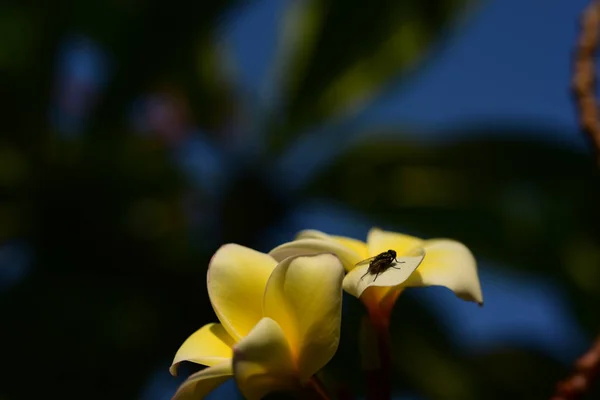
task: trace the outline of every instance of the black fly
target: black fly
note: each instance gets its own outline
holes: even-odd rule
[[[397,254],[395,250],[388,250],[377,255],[359,262],[355,266],[363,265],[369,262],[369,266],[366,273],[361,277],[361,281],[367,274],[375,275],[373,282],[377,279],[378,275],[390,268],[401,269],[393,266],[396,263],[402,263],[405,261],[398,261],[396,258]]]

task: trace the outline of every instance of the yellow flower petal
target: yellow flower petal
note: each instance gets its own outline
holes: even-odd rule
[[[466,246],[456,241],[444,239],[425,240],[424,245],[426,253],[425,259],[416,272],[405,284],[405,286],[433,286],[435,285],[444,286],[455,292],[458,297],[468,301],[472,301],[483,304],[483,297],[477,270],[476,261],[473,255]]]
[[[364,303],[371,312],[375,310],[381,314],[384,299],[387,299],[390,294],[402,290],[397,287],[393,286],[386,287],[374,286],[369,286],[364,290],[360,296],[360,300]],[[388,312],[392,309],[388,307]],[[394,303],[390,306],[393,307]]]
[[[184,361],[189,361],[204,365],[211,366],[218,364],[231,359],[233,354],[232,349],[234,342],[231,337],[220,324],[211,323],[206,325],[198,330],[186,339],[175,355],[170,371],[172,375],[176,376],[178,364]]]
[[[264,309],[265,316],[273,318],[281,327],[287,336],[293,354],[297,360],[301,382],[305,381],[329,362],[335,353],[339,343],[341,319],[343,268],[338,258],[330,253],[310,256],[304,256],[287,258],[276,267],[270,278],[265,292]]]
[[[293,256],[312,255],[322,253],[333,253],[340,259],[344,267],[348,271],[352,270],[358,262],[365,258],[352,249],[335,240],[309,238],[305,238],[283,244],[271,250],[269,254],[278,261],[282,261],[287,258]]]
[[[333,240],[354,251],[358,254],[360,259],[365,259],[369,257],[368,253],[368,249],[366,243],[362,241],[348,237],[331,235],[315,230],[304,230],[299,233],[296,237],[296,239],[305,239],[309,238],[327,240]]]
[[[296,236],[295,240],[304,239],[318,239],[329,240],[331,237],[327,234],[323,232],[316,230],[308,229],[310,230],[303,230],[299,232]]]
[[[376,228],[374,228],[369,231],[367,238],[367,244],[370,256],[374,256],[391,249],[391,250],[395,250],[398,256],[404,256],[406,253],[414,248],[422,246],[423,240],[413,236],[392,232],[386,231]]]
[[[346,237],[338,236],[330,236],[335,240],[347,247],[355,251],[359,256],[361,260],[365,259],[369,257],[368,247],[366,243],[362,241],[355,239]]]
[[[204,398],[207,394],[232,377],[232,366],[231,359],[227,361],[207,368],[190,376],[186,381],[184,381],[172,398],[172,400],[199,400]]]
[[[237,341],[246,335],[262,317],[262,301],[266,283],[277,262],[270,256],[236,244],[228,244],[223,246],[216,252],[211,260],[207,276],[208,293],[215,312],[226,330]]]
[[[296,367],[289,344],[281,327],[273,320],[269,318],[262,318],[251,332],[234,347],[233,369],[237,385],[244,396],[249,400],[259,400],[266,395],[275,391],[293,388],[299,386]]]
[[[346,292],[358,298],[362,295],[365,290],[371,287],[392,287],[400,285],[406,281],[420,265],[425,256],[425,250],[418,248],[407,253],[407,255],[402,257],[396,257],[399,263],[394,265],[378,275],[378,276],[368,273],[369,265],[363,265],[356,268],[347,274],[343,282],[343,287]],[[388,293],[386,290],[383,294]]]

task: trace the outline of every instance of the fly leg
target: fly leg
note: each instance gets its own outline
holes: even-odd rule
[[[395,260],[397,264],[400,264],[405,262],[403,261],[398,261],[396,258]],[[392,266],[389,267],[396,269],[401,269],[400,267],[396,267],[392,265]]]
[[[362,280],[365,276],[369,274],[369,273],[368,269],[367,272],[360,278],[361,282]]]
[[[379,275],[381,273],[379,272],[378,272],[375,277],[373,281],[374,283],[375,281]]]

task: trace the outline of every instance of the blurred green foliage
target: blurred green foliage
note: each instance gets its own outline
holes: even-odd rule
[[[596,267],[599,254],[598,240],[600,233],[595,222],[600,214],[595,206],[600,200],[600,176],[591,158],[557,144],[530,139],[536,136],[531,130],[498,131],[482,128],[484,133],[463,131],[467,137],[485,137],[448,144],[422,146],[412,143],[400,143],[386,134],[378,141],[376,132],[342,157],[318,178],[307,191],[339,200],[382,221],[424,232],[431,237],[453,237],[474,248],[478,257],[504,261],[508,267],[536,272],[565,283],[583,324],[592,332],[599,327],[598,319],[589,311],[589,304],[600,303],[600,271]],[[356,182],[386,182],[378,185],[362,185]]]
[[[600,186],[596,169],[590,158],[559,146],[527,140],[528,131],[500,132],[481,126],[487,138],[433,146],[403,142],[400,131],[391,140],[374,134],[338,159],[301,192],[288,197],[267,178],[273,160],[309,127],[347,116],[393,82],[418,72],[446,31],[470,8],[461,1],[393,1],[371,2],[314,1],[296,2],[288,10],[274,75],[282,89],[274,108],[258,116],[269,139],[268,157],[234,169],[219,200],[192,186],[174,165],[164,140],[133,135],[127,116],[132,102],[145,92],[170,92],[184,99],[192,122],[211,134],[213,142],[225,148],[230,129],[249,108],[235,86],[218,38],[218,28],[249,2],[221,1],[169,2],[79,2],[4,1],[0,7],[0,78],[2,120],[0,142],[0,243],[21,238],[31,245],[34,262],[26,278],[2,293],[0,343],[4,362],[0,398],[10,400],[49,397],[100,399],[135,399],[156,369],[165,367],[185,338],[203,324],[215,319],[203,285],[207,262],[220,243],[232,241],[261,249],[266,232],[305,199],[324,197],[339,201],[377,220],[418,230],[429,236],[451,236],[468,244],[477,255],[552,277],[565,285],[579,321],[589,334],[598,331],[598,317],[589,307],[600,300],[598,208]],[[420,304],[404,296],[397,305],[394,332],[397,390],[418,392],[432,399],[547,398],[556,379],[568,371],[558,361],[526,349],[499,347],[486,354],[468,355],[451,343],[442,325]],[[111,56],[111,77],[80,138],[65,140],[55,131],[48,118],[56,81],[56,55],[66,35],[80,33],[97,42]],[[361,304],[349,299],[340,351],[323,376],[328,383],[343,381],[358,392],[363,391],[356,353]],[[215,214],[220,234],[212,235],[213,225],[195,232],[184,207],[190,192],[194,192],[192,207]]]
[[[412,71],[424,57],[431,44],[448,29],[448,16],[455,18],[468,2],[464,0],[452,1],[443,0],[407,1],[386,0],[377,2],[376,6],[365,7],[364,1],[313,1],[298,2],[290,7],[288,23],[284,32],[282,48],[285,58],[281,64],[288,69],[281,73],[282,98],[277,110],[283,125],[272,138],[276,145],[289,140],[290,135],[299,135],[303,128],[310,127],[329,119],[346,115],[361,107],[385,86]]]

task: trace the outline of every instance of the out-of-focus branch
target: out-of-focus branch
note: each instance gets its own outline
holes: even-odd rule
[[[593,346],[581,357],[575,362],[575,371],[566,379],[558,383],[556,389],[555,393],[551,400],[572,400],[580,398],[591,386],[594,379],[600,371],[600,338],[599,336]]]
[[[572,88],[574,95],[579,116],[579,120],[582,130],[587,134],[594,146],[598,162],[600,163],[600,120],[598,108],[598,102],[595,95],[596,86],[595,57],[600,36],[600,1],[596,0],[592,0],[582,14],[581,21],[581,31],[576,45],[574,59],[574,71],[572,81]]]
[[[579,120],[582,130],[587,134],[594,146],[598,163],[600,164],[600,119],[597,100],[595,95],[596,85],[595,57],[600,39],[600,0],[592,0],[583,12],[581,18],[581,31],[575,48],[574,69],[572,87],[579,116]],[[573,373],[567,378],[557,384],[555,392],[550,400],[573,400],[578,399],[589,390],[600,371],[600,335],[589,350],[576,361]]]

